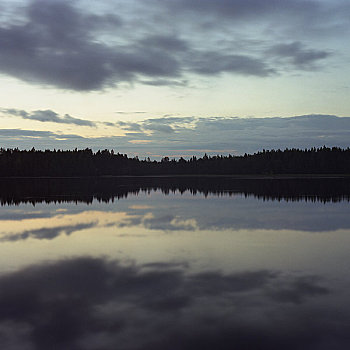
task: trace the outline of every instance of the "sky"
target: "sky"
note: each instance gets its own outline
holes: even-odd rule
[[[302,148],[326,146],[348,147],[350,138],[350,48],[348,41],[350,30],[350,2],[346,0],[121,0],[31,0],[0,0],[0,147],[49,149],[90,148],[95,150],[108,148],[132,156],[159,158],[165,156],[176,157],[209,154],[236,154],[251,153],[264,149],[293,147]]]

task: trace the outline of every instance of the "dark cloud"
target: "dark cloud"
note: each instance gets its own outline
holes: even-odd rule
[[[262,36],[258,40],[262,42],[269,38],[273,43],[273,37],[281,37],[281,35],[289,38],[298,37],[303,39],[316,37],[320,35],[342,35],[342,31],[347,31],[349,27],[346,20],[350,12],[350,6],[343,1],[339,0],[329,1],[307,0],[273,0],[269,1],[251,0],[224,0],[220,1],[200,0],[181,0],[171,1],[153,0],[154,3],[166,10],[168,15],[178,18],[185,18],[197,25],[196,29],[201,30],[207,34],[212,32],[214,28],[219,28],[225,30],[228,28],[234,29],[233,33],[239,32],[243,36],[255,26],[261,29]],[[267,32],[269,37],[266,37]],[[243,28],[242,32],[239,31]]]
[[[0,72],[31,83],[52,86],[63,89],[83,91],[99,90],[123,83],[140,83],[157,86],[183,86],[188,84],[190,74],[210,76],[226,73],[263,77],[273,75],[288,63],[291,69],[312,69],[314,62],[328,58],[330,51],[322,49],[309,49],[306,45],[284,32],[285,44],[275,45],[269,52],[285,62],[271,62],[271,57],[266,57],[266,45],[276,42],[276,36],[281,34],[280,28],[288,23],[290,28],[296,28],[295,21],[303,19],[303,28],[312,26],[317,28],[324,23],[331,24],[349,8],[336,4],[332,6],[331,19],[325,15],[327,6],[318,1],[284,1],[276,0],[265,2],[253,0],[196,1],[165,1],[153,0],[146,3],[138,1],[128,5],[119,4],[118,16],[109,11],[99,12],[92,6],[56,0],[50,1],[34,0],[17,9],[17,17],[6,15],[6,21],[0,25],[0,40],[2,44],[0,55]],[[266,26],[276,22],[276,28],[269,37],[253,34],[249,28],[255,27],[257,19]],[[232,45],[221,45],[232,40]]]
[[[179,81],[180,80],[161,79],[156,79],[158,80],[144,80],[140,81],[142,84],[154,86],[172,86],[177,87],[175,86],[183,87],[188,85],[188,81],[187,80],[183,80]]]
[[[215,2],[208,0],[178,0],[176,1],[165,1],[166,5],[173,11],[176,10],[182,12],[188,10],[198,13],[217,15],[232,18],[239,20],[245,20],[248,18],[255,18],[268,15],[273,16],[282,13],[288,14],[289,16],[293,14],[301,14],[305,11],[309,13],[319,13],[322,7],[317,1],[285,0],[272,0],[267,2],[256,0],[226,0]],[[163,1],[158,0],[158,4]]]
[[[0,220],[11,220],[20,221],[28,219],[49,218],[50,218],[56,215],[56,212],[53,210],[15,210],[17,211],[11,210],[7,210],[3,208],[2,209],[0,215]]]
[[[171,126],[162,124],[154,123],[150,122],[152,123],[147,123],[143,125],[143,129],[146,130],[157,131],[168,134],[174,132],[174,130]]]
[[[125,130],[132,131],[158,131],[162,133],[168,134],[173,133],[178,129],[179,129],[179,125],[185,125],[190,123],[196,119],[193,117],[162,117],[160,118],[150,118],[143,121],[137,122],[117,122],[117,124]],[[137,135],[142,137],[142,134]]]
[[[327,341],[339,349],[346,344],[348,313],[343,313],[334,319],[336,307],[332,306],[332,292],[314,276],[290,275],[266,270],[226,273],[216,271],[206,271],[198,273],[189,273],[187,264],[161,264],[134,265],[94,258],[84,257],[32,266],[0,277],[0,333],[6,335],[2,344],[12,349],[34,348],[79,349],[108,349],[112,348],[125,349],[212,349],[215,343],[215,348],[235,348],[239,343],[241,348],[276,349],[293,349],[297,348],[318,349]],[[293,300],[274,296],[291,284],[293,288]],[[297,294],[298,304],[293,303]]]
[[[40,83],[54,85],[60,87],[80,90],[97,88],[108,75],[108,69],[104,68],[106,49],[90,41],[88,35],[89,21],[76,10],[65,2],[53,1],[32,1],[27,9],[28,23],[18,24],[0,28],[0,38],[3,43],[0,59],[0,69],[6,73],[27,81],[35,81]]]
[[[55,133],[48,131],[27,130],[17,129],[0,129],[0,137],[6,138],[21,137],[25,138],[26,137],[51,137],[55,136]]]
[[[23,110],[13,109],[2,109],[1,111],[8,116],[15,116],[20,117],[24,119],[34,120],[42,122],[49,122],[67,124],[72,124],[80,126],[86,126],[95,127],[96,123],[87,120],[71,117],[70,115],[66,114],[63,116],[58,115],[57,113],[51,110],[40,110],[29,112]]]
[[[186,124],[190,123],[196,120],[196,118],[194,117],[177,117],[163,116],[165,117],[154,118],[150,118],[143,122],[148,123],[148,122],[152,123],[155,123],[169,125]]]
[[[150,118],[140,122],[126,122],[120,121],[116,123],[123,129],[129,131],[141,132],[148,131],[154,131],[166,134],[171,134],[175,132],[179,128],[179,124],[187,124],[191,123],[194,119],[193,117],[163,117],[159,118]],[[147,136],[141,133],[136,136],[145,136]]]
[[[224,53],[221,54],[217,52],[203,52],[191,58],[191,65],[193,71],[200,74],[213,75],[225,72],[231,72],[244,75],[267,76],[276,73],[276,71],[268,66],[263,60],[245,55],[228,55]]]
[[[69,149],[76,148],[78,144],[80,145],[85,144],[84,148],[89,147],[95,142],[92,141],[88,142],[89,139],[83,137],[75,134],[64,134],[56,133],[49,131],[28,130],[16,129],[0,129],[0,139],[2,143],[3,147],[13,148],[30,149],[34,148],[39,149],[52,149],[56,148]],[[99,148],[106,148],[101,145]]]
[[[151,47],[155,47],[162,50],[179,52],[180,51],[185,51],[189,50],[189,46],[187,41],[178,38],[175,36],[155,35],[156,36],[151,36],[144,39],[144,40],[140,41],[140,45],[144,46],[147,48],[151,46]]]
[[[122,129],[130,131],[141,131],[141,125],[135,122],[126,122],[120,121],[116,123],[116,124],[122,128]]]
[[[101,122],[101,124],[107,126],[111,127],[116,126],[116,123],[108,122]]]
[[[288,44],[281,44],[275,45],[267,51],[269,54],[290,60],[292,64],[301,69],[309,69],[314,66],[315,63],[330,56],[330,53],[326,51],[318,50],[307,49],[303,47],[303,45],[299,42],[295,42]]]
[[[152,76],[178,76],[179,64],[171,55],[161,50],[150,48],[145,51],[143,47],[135,45],[117,47],[104,44],[96,40],[96,29],[102,30],[105,25],[105,16],[100,17],[96,15],[92,17],[79,11],[67,2],[63,1],[32,1],[27,8],[27,22],[23,24],[15,24],[0,28],[0,40],[3,44],[0,56],[0,71],[26,81],[52,85],[60,88],[76,90],[96,90],[121,81],[134,81],[137,74]],[[107,15],[107,24],[115,24],[117,31],[121,22],[116,18]]]

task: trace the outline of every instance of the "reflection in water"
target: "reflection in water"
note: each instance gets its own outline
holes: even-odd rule
[[[125,179],[46,180],[36,181],[18,180],[17,186],[9,186],[10,181],[0,181],[2,207],[0,213],[0,348],[9,350],[38,349],[106,350],[171,349],[296,349],[317,350],[349,349],[350,304],[348,300],[350,259],[347,248],[350,242],[349,179],[240,180],[225,178],[191,179],[176,178],[169,186],[169,178]]]
[[[66,179],[62,178],[32,179],[0,179],[0,200],[2,205],[10,205],[22,203],[59,202],[80,202],[91,203],[95,199],[99,201],[107,202],[126,197],[130,194],[136,194],[158,190],[165,194],[177,192],[182,193],[189,192],[194,195],[198,193],[206,195],[213,194],[223,196],[231,196],[237,194],[241,194],[245,196],[253,196],[263,200],[319,201],[323,202],[350,201],[350,178],[345,177],[333,178],[282,178],[278,179],[258,178],[246,178],[242,179],[230,177],[213,177],[127,177],[105,178],[78,178]]]
[[[324,349],[328,343],[332,349],[345,349],[348,339],[349,314],[335,316],[335,310],[330,301],[334,298],[332,289],[318,277],[299,274],[286,274],[279,271],[258,270],[224,274],[219,271],[208,271],[191,274],[187,264],[149,264],[144,265],[126,264],[116,261],[84,257],[53,262],[49,264],[33,266],[0,277],[0,333],[2,337],[2,348],[27,349],[29,344],[38,349],[215,349]],[[318,307],[323,302],[323,309]]]
[[[100,203],[94,200],[88,205],[83,204],[63,203],[38,204],[34,207],[28,204],[22,204],[15,207],[11,206],[3,207],[0,214],[0,221],[2,228],[0,235],[0,241],[16,241],[30,238],[51,240],[64,234],[69,235],[79,231],[95,228],[141,228],[153,231],[162,231],[166,232],[185,231],[190,232],[205,231],[240,230],[244,229],[253,230],[292,230],[314,232],[327,232],[342,229],[350,229],[349,202],[345,201],[330,203],[300,201],[296,202],[261,201],[253,197],[245,197],[241,195],[218,197],[214,195],[186,195],[177,193],[165,196],[160,193],[151,192],[150,194],[142,193],[121,199],[116,203]]]
[[[70,235],[71,233],[90,228],[91,228],[97,225],[94,223],[84,223],[80,224],[70,225],[64,226],[46,227],[38,228],[40,229],[25,230],[19,233],[5,235],[1,240],[4,241],[13,241],[26,239],[30,237],[38,239],[53,239],[57,237],[62,234]]]

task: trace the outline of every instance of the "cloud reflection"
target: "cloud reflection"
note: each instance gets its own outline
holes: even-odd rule
[[[331,319],[317,319],[320,311],[317,307],[319,301],[326,303],[332,292],[317,276],[293,275],[267,270],[234,272],[227,275],[219,271],[190,272],[188,264],[154,263],[144,265],[128,264],[118,261],[109,261],[99,258],[82,257],[31,266],[0,277],[0,334],[6,334],[2,343],[4,347],[14,349],[34,348],[39,349],[104,349],[215,349],[231,348],[280,349],[282,344],[284,349],[319,349],[325,340],[331,342],[339,349],[345,344],[347,329],[346,324],[336,323]],[[308,324],[308,328],[300,327],[299,321]],[[344,320],[349,320],[349,315],[343,313]],[[331,307],[324,303],[325,310]],[[306,314],[309,321],[304,320]]]
[[[50,240],[55,238],[62,234],[69,235],[77,231],[91,228],[96,226],[98,224],[95,222],[88,223],[82,223],[78,224],[61,226],[51,227],[45,227],[37,229],[27,230],[21,232],[17,234],[8,234],[1,238],[1,241],[14,241],[28,239],[26,238],[45,239]]]
[[[23,206],[20,210],[13,209],[14,213],[11,217],[11,208],[7,208],[4,217],[0,216],[0,223],[2,227],[0,241],[11,242],[30,239],[45,240],[52,240],[64,235],[69,236],[80,231],[94,229],[102,235],[110,233],[120,237],[140,236],[140,230],[145,234],[153,233],[200,232],[210,231],[214,234],[229,230],[233,234],[240,230],[272,230],[276,231],[287,230],[318,233],[333,232],[337,230],[346,230],[350,228],[350,221],[347,202],[332,203],[290,202],[263,202],[251,197],[247,198],[240,196],[232,198],[205,198],[198,196],[191,197],[172,194],[168,196],[157,196],[156,200],[146,194],[130,200],[121,200],[117,206],[112,203],[94,203],[88,207],[82,203],[73,207],[67,204],[61,204],[59,208],[52,204],[48,205],[46,211],[32,212],[32,208]],[[136,208],[133,204],[136,200],[139,204]],[[23,219],[18,222],[18,216]],[[146,205],[152,202],[152,206]]]

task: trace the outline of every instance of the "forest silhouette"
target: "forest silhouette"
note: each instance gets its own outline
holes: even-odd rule
[[[279,178],[275,179],[253,177],[249,178],[238,178],[227,176],[218,177],[214,176],[205,177],[199,176],[176,176],[160,177],[154,176],[136,177],[110,177],[100,178],[96,177],[72,178],[4,178],[0,180],[0,205],[18,205],[22,203],[26,203],[34,205],[38,203],[47,203],[82,202],[90,205],[95,201],[108,203],[132,196],[159,191],[165,195],[174,193],[210,196],[224,196],[233,197],[238,196],[253,197],[265,201],[290,201],[333,202],[350,201],[350,181],[349,177],[307,178]]]
[[[105,149],[94,152],[89,148],[80,150],[76,149],[72,150],[30,150],[8,149],[0,148],[0,177],[73,177],[80,176],[161,175],[247,175],[251,174],[260,175],[287,174],[350,174],[350,148],[344,149],[337,147],[330,148],[325,147],[306,149],[265,150],[252,154],[245,154],[241,156],[230,155],[226,156],[220,155],[198,157],[194,156],[187,160],[182,157],[178,159],[165,157],[158,161],[147,158],[142,160],[137,157],[130,158],[126,155]]]

